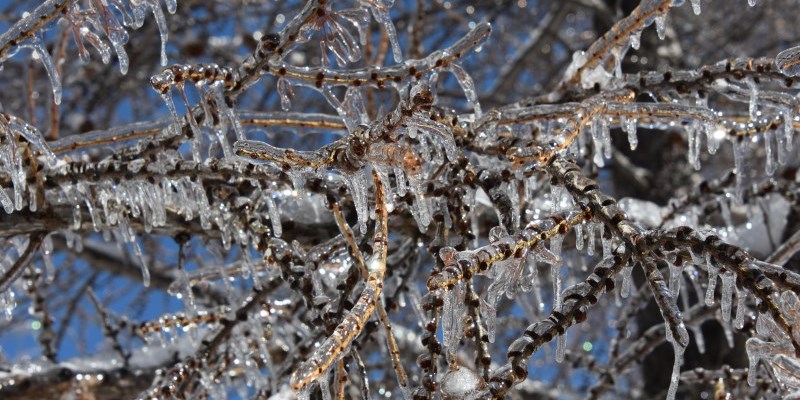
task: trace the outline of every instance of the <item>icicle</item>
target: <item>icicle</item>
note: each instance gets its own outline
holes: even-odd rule
[[[630,44],[633,49],[637,50],[640,48],[641,40],[641,29],[638,29],[631,33],[630,38]]]
[[[139,261],[142,275],[142,283],[144,287],[150,287],[150,274],[148,266],[142,250],[137,240],[132,236],[130,243],[133,245],[134,253],[137,257]],[[125,227],[120,229],[127,229],[127,224]]]
[[[535,309],[538,313],[536,315],[540,315],[544,310],[544,303],[542,299],[542,292],[541,294],[542,284],[538,275],[538,269],[536,263],[536,256],[532,257],[527,257],[527,263],[530,270],[531,287],[533,292],[534,298],[536,302]],[[522,296],[521,299],[525,299]]]
[[[704,124],[696,122],[690,125],[688,128],[694,130],[695,134],[694,148],[692,150],[694,161],[691,165],[698,171],[701,169],[700,158],[702,138],[704,129]]]
[[[359,227],[362,233],[366,233],[367,227],[367,222],[369,218],[369,211],[367,193],[368,187],[367,174],[367,170],[362,170],[357,172],[352,176],[345,179],[347,185],[351,195],[356,211]]]
[[[704,337],[700,325],[694,325],[691,327],[694,337],[694,341],[697,347],[700,354],[705,354],[705,344]]]
[[[730,349],[734,348],[734,336],[731,327],[729,323],[726,323],[720,322],[720,324],[723,329],[727,344]]]
[[[735,198],[738,204],[742,204],[743,198],[745,166],[745,148],[747,141],[743,140],[737,143],[738,139],[734,139],[733,143],[733,148],[735,164],[735,180],[736,184],[735,191]]]
[[[412,185],[412,192],[415,197],[411,210],[414,217],[418,225],[420,232],[425,232],[430,224],[432,219],[428,203],[429,201],[423,193],[424,189],[421,182],[417,182]]]
[[[610,131],[608,124],[608,119],[601,117],[599,118],[600,128],[599,126],[603,149],[603,154],[606,159],[612,159],[612,151],[613,149],[611,140]]]
[[[175,127],[173,128],[178,129],[181,124],[179,113],[178,115],[176,108],[172,99],[171,90],[167,90],[167,92],[161,94],[162,99],[165,103],[173,119]]]
[[[0,310],[6,322],[12,321],[13,317],[13,312],[16,307],[16,303],[14,291],[10,289],[0,293]]]
[[[564,361],[565,357],[566,349],[566,345],[567,333],[566,331],[557,337],[556,350],[556,355],[555,359],[558,364]]]
[[[52,234],[48,234],[42,241],[40,248],[43,262],[47,273],[48,281],[52,281],[55,277],[55,273],[56,269],[52,259],[53,249]]]
[[[701,0],[691,0],[691,3],[692,9],[695,15],[700,15],[701,13]]]
[[[766,155],[765,171],[769,176],[773,175],[776,169],[776,165],[775,161],[776,157],[775,150],[773,143],[775,139],[775,131],[769,129],[764,132],[764,139]]]
[[[574,226],[575,236],[576,234],[575,245],[577,250],[582,250],[584,246],[583,224],[578,224]]]
[[[9,121],[11,128],[18,133],[44,155],[48,165],[55,166],[57,162],[56,156],[39,130],[20,119],[12,117]]]
[[[721,306],[722,320],[725,322],[729,322],[730,318],[732,303],[733,290],[735,281],[735,275],[733,272],[727,271],[721,275],[722,284],[721,299]]]
[[[627,133],[631,151],[634,150],[638,147],[637,124],[637,119],[624,117],[621,124],[623,130]]]
[[[593,120],[590,127],[590,131],[594,148],[593,162],[600,168],[604,167],[603,148],[602,133],[600,129],[600,118],[598,117]]]
[[[280,219],[280,211],[272,197],[271,193],[266,193],[264,196],[264,201],[267,206],[267,209],[272,228],[272,233],[274,237],[279,238],[282,234],[282,227]]]
[[[561,193],[562,187],[555,185],[550,185],[550,195],[552,203],[552,207],[551,211],[554,213],[561,212],[561,200],[562,198]]]
[[[629,298],[633,284],[632,279],[632,274],[633,266],[627,266],[623,267],[621,272],[622,278],[622,285],[621,289],[620,294],[622,298]]]
[[[289,111],[291,107],[291,98],[293,95],[293,91],[291,87],[291,83],[286,78],[282,77],[277,80],[277,88],[280,98],[281,106],[283,111]]]
[[[752,387],[756,386],[757,372],[757,366],[759,361],[763,358],[768,358],[769,356],[768,343],[758,338],[752,337],[747,340],[746,345],[746,351],[748,355],[748,364],[749,362],[747,381],[748,385]],[[758,320],[762,320],[760,316]]]
[[[794,117],[794,113],[792,108],[787,108],[784,112],[784,134],[786,146],[786,150],[792,150],[793,146],[792,142],[794,129],[793,127]]]
[[[551,279],[553,283],[553,294],[554,296],[553,311],[561,311],[562,300],[561,285],[562,287],[561,270],[562,263],[560,259],[563,237],[556,235],[550,238],[550,251],[557,257],[559,257],[559,262],[553,263],[551,265]]]
[[[224,91],[223,82],[215,82],[210,86],[208,91],[214,99],[218,109],[226,116],[232,126],[238,140],[243,140],[245,139],[242,125],[232,107],[229,107],[223,94]]]
[[[90,31],[82,31],[83,38],[87,40],[95,49],[100,55],[102,63],[106,64],[110,63],[111,59],[111,48],[97,35]],[[87,59],[83,61],[88,61],[88,57]]]
[[[612,148],[610,135],[610,131],[608,127],[607,120],[603,117],[595,117],[590,128],[593,141],[595,148],[593,160],[597,166],[602,168],[605,164],[604,157],[610,159],[612,155]]]
[[[618,47],[613,47],[611,51],[612,57],[614,64],[612,71],[613,77],[617,79],[623,79],[622,65],[622,61],[624,57],[623,50],[627,51],[627,48],[623,49]]]
[[[42,39],[38,36],[34,36],[30,42],[30,46],[34,51],[34,58],[39,58],[45,69],[51,84],[53,95],[53,100],[56,105],[60,105],[62,94],[62,90],[61,79],[55,64],[52,58],[48,52]]]
[[[427,138],[432,144],[438,142],[444,149],[446,157],[451,161],[456,161],[461,153],[461,150],[455,142],[450,129],[445,126],[426,117],[422,117],[418,115],[415,115],[408,119],[411,124],[416,125],[417,129],[430,133]],[[439,151],[435,146],[429,146],[434,150]],[[433,160],[435,164],[439,160]]]
[[[154,4],[150,4],[150,7],[156,20],[156,23],[159,31],[161,42],[161,50],[160,54],[161,60],[161,65],[166,66],[168,62],[166,51],[166,46],[168,38],[168,29],[165,16],[159,4],[158,0],[154,0]]]
[[[587,234],[588,238],[587,249],[587,253],[590,257],[594,255],[595,241],[595,234],[594,230],[596,225],[595,223],[588,223],[587,226]]]
[[[720,207],[720,213],[728,231],[733,231],[734,227],[732,216],[729,205],[727,197],[721,197],[718,199]]]
[[[310,398],[311,389],[312,385],[307,385],[297,392],[295,393],[297,400],[309,400]],[[290,397],[292,396],[287,396]]]
[[[660,40],[664,40],[666,36],[666,15],[662,13],[663,14],[660,14],[655,17],[655,21],[657,33]]]
[[[0,187],[0,203],[7,214],[11,214],[14,210],[14,204],[13,202],[6,192],[4,188]]]
[[[320,389],[322,400],[333,400],[332,395],[330,390],[330,386],[328,383],[328,375],[332,372],[329,371],[322,375],[317,381]]]
[[[601,246],[603,251],[602,256],[605,259],[611,257],[612,249],[612,243],[613,237],[605,238],[604,225],[600,224],[600,230],[599,235],[601,239]]]
[[[737,301],[736,308],[736,312],[733,325],[737,329],[741,329],[744,327],[745,309],[745,304],[747,293],[743,290],[739,290],[737,287],[736,292]]]
[[[487,300],[483,296],[480,299],[480,314],[484,317],[487,331],[488,341],[493,344],[495,340],[497,317],[497,312],[496,308],[494,304],[489,304]],[[488,297],[488,291],[487,294]]]
[[[167,11],[171,14],[175,14],[177,10],[177,0],[165,0],[166,5],[167,7]]]
[[[464,93],[467,100],[473,107],[476,120],[481,118],[482,114],[474,82],[465,69],[456,63],[452,63],[449,68],[449,70],[456,78]]]
[[[671,294],[674,299],[678,298],[681,282],[683,267],[670,264],[669,267],[669,271],[670,273],[668,287]]]
[[[444,293],[444,302],[442,318],[443,342],[448,358],[452,359],[456,356],[461,338],[463,334],[463,320],[466,310],[463,288],[463,282],[460,281]]]
[[[719,272],[719,268],[715,267],[712,263],[712,259],[710,255],[706,253],[706,262],[708,273],[708,286],[706,291],[705,302],[706,306],[711,306],[714,304],[715,296],[715,292],[717,281],[717,277]]]
[[[395,176],[396,186],[396,194],[401,197],[405,195],[407,191],[407,183],[404,170],[396,166],[393,170]]]
[[[758,95],[759,97],[758,87],[753,79],[747,79],[746,83],[750,90],[749,115],[751,120],[756,120],[758,115]]]
[[[697,147],[696,143],[699,139],[696,131],[691,125],[686,128],[688,149],[687,153],[688,161],[696,170],[699,165],[699,155],[697,151],[695,151]]]
[[[372,8],[374,18],[384,27],[391,45],[393,57],[396,63],[400,63],[403,61],[403,57],[397,34],[394,25],[390,16],[388,10],[379,10],[376,8]],[[393,2],[385,2],[390,7]]]
[[[705,130],[707,134],[707,150],[709,154],[714,155],[717,151],[721,142],[726,136],[726,131],[720,126],[707,126]]]

